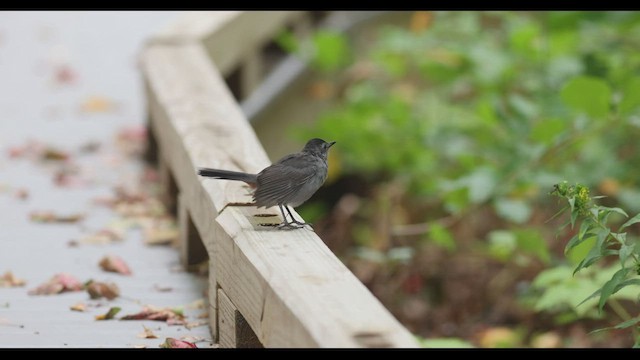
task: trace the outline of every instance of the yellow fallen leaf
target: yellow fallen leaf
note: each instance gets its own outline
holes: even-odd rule
[[[75,311],[81,312],[85,312],[87,309],[87,307],[85,303],[80,302],[75,304],[70,307],[70,310]]]
[[[80,108],[82,112],[94,113],[107,112],[112,111],[117,107],[115,103],[109,99],[103,96],[94,95],[87,98],[82,102]]]

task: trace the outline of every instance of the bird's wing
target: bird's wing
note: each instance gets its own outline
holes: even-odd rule
[[[295,162],[290,163],[286,161],[275,164],[264,169],[258,176],[257,181],[258,185],[254,195],[254,199],[257,205],[269,207],[279,204],[286,204],[288,200],[293,198],[298,191],[313,177],[317,170],[315,166],[295,166]]]

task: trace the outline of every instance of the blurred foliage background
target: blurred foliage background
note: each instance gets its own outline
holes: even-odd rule
[[[562,206],[549,193],[560,181],[579,182],[608,197],[601,201],[634,213],[640,211],[640,12],[454,12],[417,12],[409,14],[406,26],[381,26],[365,51],[354,53],[347,35],[326,30],[315,33],[309,41],[298,42],[287,32],[280,37],[280,46],[310,60],[336,106],[321,114],[314,125],[294,128],[293,135],[303,141],[314,136],[337,141],[330,154],[330,176],[321,194],[298,209],[305,219],[314,223],[319,235],[398,318],[428,345],[519,346],[546,347],[581,346],[631,346],[635,340],[625,332],[588,333],[593,329],[618,323],[629,314],[637,316],[638,290],[629,288],[615,294],[616,308],[607,305],[602,313],[597,311],[597,299],[575,307],[615,272],[605,264],[572,274],[572,269],[589,249],[589,240],[564,255],[564,245],[573,234],[570,229],[559,231],[561,220],[552,217]],[[630,229],[629,239],[635,243],[637,230]]]

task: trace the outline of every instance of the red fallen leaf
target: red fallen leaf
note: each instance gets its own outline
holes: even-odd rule
[[[7,271],[6,273],[1,276],[0,277],[0,288],[5,287],[20,287],[25,285],[25,281],[23,279],[19,279],[15,277],[11,271]]]
[[[55,70],[55,82],[61,84],[72,84],[77,80],[77,75],[73,69],[67,64],[63,64],[58,66]]]
[[[114,299],[120,295],[119,290],[116,284],[111,283],[98,282],[91,280],[86,284],[86,289],[92,299],[96,299],[104,297],[110,300]]]
[[[17,198],[21,200],[25,200],[29,197],[29,193],[26,189],[22,188],[18,188],[14,193],[14,194]]]
[[[107,255],[100,260],[99,265],[103,270],[110,272],[114,272],[119,273],[125,275],[131,275],[131,272],[128,266],[120,257],[113,255]]]
[[[40,148],[40,144],[34,142],[30,142],[26,144],[25,145],[13,146],[8,149],[8,156],[13,159],[16,158],[20,158],[26,155],[31,154],[36,152],[36,149]]]
[[[61,215],[57,214],[52,211],[34,211],[30,213],[30,220],[35,222],[46,223],[74,223],[79,221],[84,218],[84,214],[77,214]]]
[[[42,284],[35,289],[30,290],[28,293],[30,295],[46,295],[57,294],[65,292],[82,291],[83,286],[76,278],[71,275],[64,273],[60,273],[55,275],[48,281]]]
[[[157,309],[149,307],[144,307],[142,311],[138,313],[123,316],[120,320],[142,320],[165,321],[169,325],[181,325],[185,324],[184,316],[181,311],[176,310],[167,308]]]
[[[173,338],[166,338],[165,342],[159,346],[162,348],[197,348],[197,346],[193,343]]]
[[[116,143],[121,153],[131,156],[137,156],[142,154],[146,150],[147,130],[145,126],[135,126],[133,127],[126,127],[119,130],[116,139]]]
[[[95,316],[95,320],[109,320],[114,318],[115,316],[121,309],[120,307],[111,307],[108,311],[107,313]]]

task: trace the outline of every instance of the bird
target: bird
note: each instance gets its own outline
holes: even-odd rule
[[[254,189],[253,196],[254,206],[267,208],[277,205],[281,211],[284,221],[277,227],[283,229],[294,229],[303,227],[312,224],[298,221],[294,218],[289,207],[295,208],[309,199],[323,184],[327,178],[328,170],[327,158],[329,149],[336,143],[335,141],[327,142],[319,138],[312,138],[307,142],[302,150],[285,156],[256,174],[203,167],[198,167],[198,175],[209,178],[240,181],[244,182]],[[291,222],[286,219],[285,208],[291,218]]]

